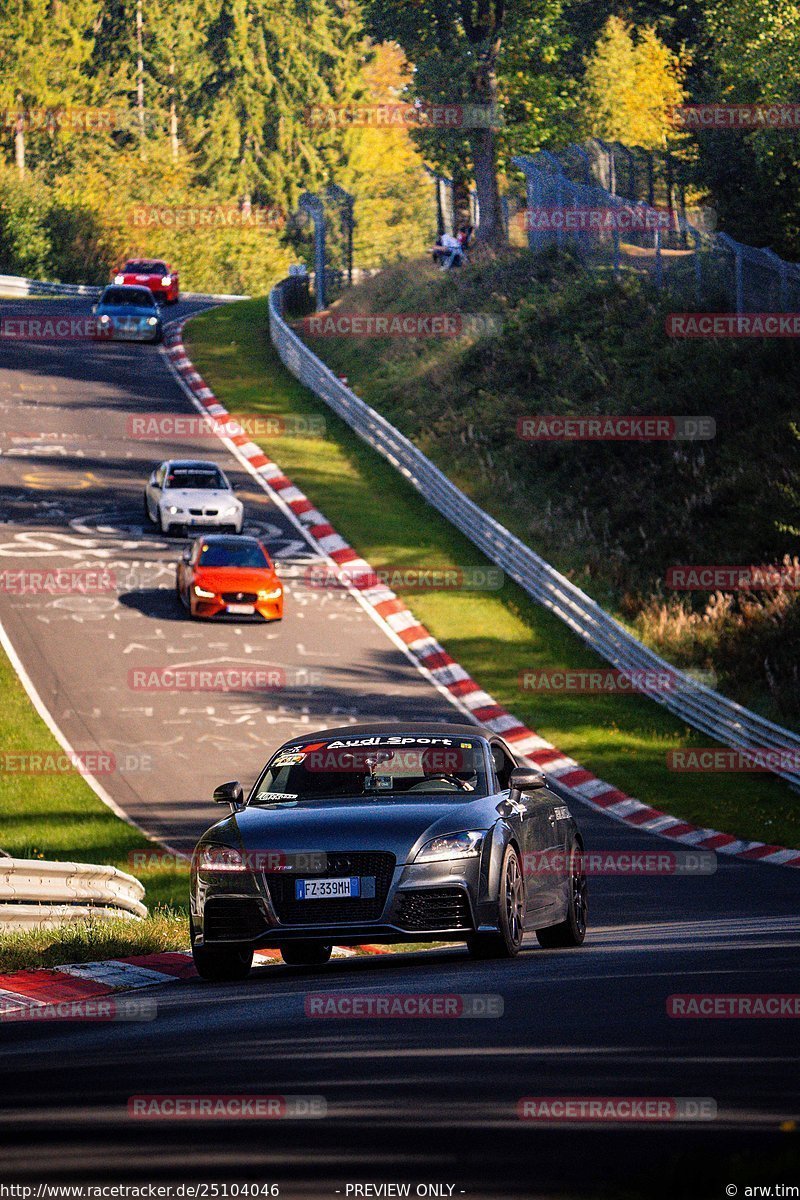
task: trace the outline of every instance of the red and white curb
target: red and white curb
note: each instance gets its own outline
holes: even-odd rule
[[[129,991],[198,978],[190,951],[174,951],[103,961],[63,965],[46,969],[38,968],[0,975],[0,1024],[5,1014],[12,1015],[22,1011],[57,1005],[72,1004]],[[392,952],[386,947],[366,945],[356,948],[334,947],[332,958],[351,958],[359,954],[376,955]],[[280,963],[282,959],[278,950],[257,950],[254,957],[254,967]]]
[[[374,585],[376,574],[369,564],[345,541],[305,495],[260,448],[238,431],[236,423],[188,358],[182,339],[183,322],[166,333],[164,354],[196,407],[211,419],[220,438],[288,514],[309,543],[332,563],[343,586],[355,593],[362,604],[430,681],[463,713],[472,720],[502,735],[517,753],[542,770],[577,799],[595,809],[646,832],[696,847],[747,860],[800,867],[800,850],[746,840],[715,830],[701,828],[642,803],[597,777],[518,720],[480,687],[416,618],[403,600],[383,584]]]

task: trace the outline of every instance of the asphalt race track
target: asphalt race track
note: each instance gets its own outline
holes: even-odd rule
[[[156,1020],[102,1025],[5,1025],[0,1036],[0,1163],[6,1180],[253,1180],[282,1183],[284,1195],[344,1195],[347,1183],[408,1180],[453,1185],[453,1196],[613,1194],[718,1197],[742,1168],[735,1155],[755,1155],[755,1182],[797,1182],[798,1038],[797,1019],[675,1019],[666,1012],[671,994],[797,993],[800,938],[800,874],[790,869],[720,860],[713,876],[598,877],[591,881],[589,936],[582,950],[544,951],[533,944],[511,963],[475,963],[461,948],[336,961],[324,970],[259,967],[244,984],[217,986],[188,981],[139,993],[157,1001]],[[216,814],[209,800],[214,784],[237,776],[248,784],[273,746],[301,730],[385,716],[447,718],[454,712],[347,593],[308,587],[306,569],[316,561],[287,520],[215,440],[197,437],[170,444],[146,443],[125,435],[130,415],[194,412],[154,347],[9,342],[0,345],[0,570],[104,566],[116,574],[119,590],[98,596],[0,595],[1,622],[37,689],[73,747],[113,753],[118,770],[100,780],[115,802],[151,834],[183,849]],[[249,528],[264,535],[287,586],[286,617],[278,627],[189,622],[174,597],[174,565],[181,547],[142,525],[142,486],[154,463],[170,455],[212,457],[243,487]],[[631,1126],[618,1123],[542,1127],[517,1116],[517,1102],[523,1097],[681,1097],[713,1101],[716,1118]],[[305,996],[323,990],[344,993],[500,994],[504,1013],[496,1019],[320,1019],[306,1015]],[[323,1096],[328,1114],[320,1119],[206,1122],[135,1120],[126,1108],[133,1095],[235,1095]],[[132,668],[256,663],[281,668],[287,684],[268,693],[143,694],[128,686]],[[672,845],[577,805],[574,809],[591,850],[666,850]],[[41,301],[8,305],[8,316],[40,309]],[[644,798],[670,811],[668,793]],[[58,304],[85,314],[88,304]]]

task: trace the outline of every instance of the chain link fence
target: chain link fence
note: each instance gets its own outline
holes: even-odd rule
[[[750,247],[714,230],[713,212],[687,204],[688,163],[670,151],[660,154],[594,139],[585,146],[570,145],[557,154],[548,151],[512,159],[525,175],[528,205],[516,219],[523,221],[529,247],[538,251],[552,245],[573,250],[588,268],[610,270],[616,275],[627,269],[648,274],[657,287],[708,310],[747,313],[800,311],[800,266],[781,260],[772,250]]]

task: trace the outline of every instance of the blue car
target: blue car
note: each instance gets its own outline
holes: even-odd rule
[[[97,319],[97,336],[102,339],[161,343],[163,336],[163,325],[160,309],[150,290],[145,287],[120,285],[109,285],[104,290],[93,311]]]

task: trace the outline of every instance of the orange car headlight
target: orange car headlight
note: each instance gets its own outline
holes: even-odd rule
[[[258,592],[258,601],[271,601],[279,599],[283,593],[282,587],[271,590],[263,590]]]
[[[209,591],[196,584],[195,584],[193,589],[196,596],[205,599],[214,599],[216,594],[213,591]]]

